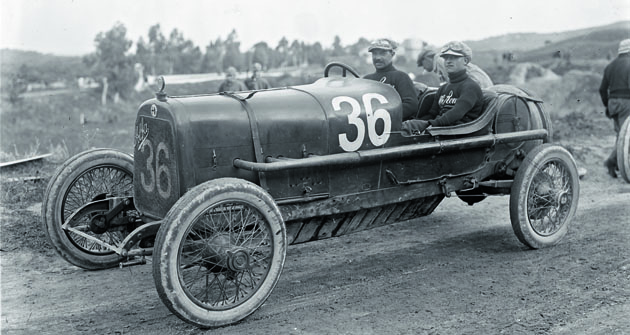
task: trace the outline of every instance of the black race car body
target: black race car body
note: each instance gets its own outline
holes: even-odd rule
[[[42,208],[42,218],[51,243],[61,256],[73,264],[88,269],[144,264],[146,256],[153,256],[153,274],[158,294],[167,307],[181,319],[204,328],[236,323],[257,310],[270,295],[282,272],[287,245],[338,236],[430,214],[445,197],[456,195],[471,206],[491,195],[510,195],[510,220],[518,240],[533,249],[554,245],[566,235],[579,199],[579,181],[575,161],[567,150],[551,143],[551,121],[540,100],[530,93],[510,85],[496,85],[484,91],[483,114],[470,123],[446,127],[430,127],[422,134],[403,133],[401,98],[392,86],[360,78],[353,70],[338,62],[326,67],[324,77],[309,85],[252,91],[173,97],[166,94],[164,82],[155,98],[142,103],[136,115],[133,155],[109,149],[90,150],[72,157],[60,167],[50,181]],[[328,77],[328,70],[336,65],[358,77]],[[419,95],[421,106],[432,103],[436,89],[427,89]]]
[[[429,214],[443,197],[463,190],[478,189],[492,179],[494,193],[509,193],[509,180],[528,151],[547,140],[551,132],[541,101],[521,90],[507,86],[498,86],[486,92],[486,111],[477,123],[451,127],[432,128],[425,134],[409,137],[401,131],[402,119],[401,98],[391,86],[366,79],[327,77],[308,85],[260,91],[177,97],[162,96],[144,103],[139,110],[136,125],[134,161],[134,199],[138,210],[153,221],[162,219],[175,202],[189,189],[210,180],[226,177],[241,178],[259,185],[272,196],[279,206],[286,224],[301,219],[297,227],[289,227],[290,232],[303,230],[304,236],[289,236],[290,241],[307,241],[346,232],[341,221],[352,221],[353,231]],[[435,91],[429,91],[420,98],[427,104]],[[311,222],[316,226],[304,229]],[[326,220],[321,217],[336,215]]]

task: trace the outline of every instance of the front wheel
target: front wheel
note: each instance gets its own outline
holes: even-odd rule
[[[510,202],[510,216],[513,229],[518,239],[524,244],[534,249],[556,244],[568,233],[568,226],[576,211],[579,197],[579,178],[576,164],[570,153],[558,145],[544,144],[533,149],[526,157],[518,169],[511,189]]]
[[[203,328],[227,325],[241,320],[251,314],[263,304],[277,283],[284,264],[287,243],[285,226],[280,211],[270,195],[257,185],[236,178],[223,178],[204,183],[187,192],[170,210],[163,221],[157,235],[155,250],[153,254],[153,273],[157,291],[164,304],[182,320]]]
[[[628,183],[630,183],[630,116],[624,122],[621,127],[616,141],[617,159],[618,168],[623,179]]]
[[[42,204],[42,221],[49,240],[58,253],[67,261],[77,266],[92,270],[108,268],[119,264],[121,257],[108,248],[83,235],[90,235],[104,243],[115,246],[124,240],[131,228],[124,225],[110,227],[105,230],[95,230],[91,224],[94,219],[107,213],[108,208],[95,207],[88,210],[77,211],[88,203],[113,197],[133,197],[133,159],[129,154],[109,149],[96,149],[81,153],[69,159],[58,169],[49,182]],[[72,217],[70,227],[85,234],[79,234],[63,229],[64,222]]]

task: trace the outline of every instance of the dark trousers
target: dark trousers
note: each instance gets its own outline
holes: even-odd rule
[[[608,100],[608,109],[610,117],[614,120],[614,129],[618,138],[620,129],[623,123],[630,115],[630,99],[613,98]],[[615,146],[612,152],[608,158],[607,161],[608,164],[616,166],[617,164],[617,151]]]

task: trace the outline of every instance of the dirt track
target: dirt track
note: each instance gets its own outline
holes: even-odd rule
[[[571,146],[579,163],[589,171],[581,183],[580,205],[568,235],[559,246],[535,251],[529,250],[516,240],[509,222],[508,197],[494,197],[470,207],[455,198],[446,199],[431,216],[342,237],[289,247],[285,267],[278,285],[265,305],[243,322],[217,330],[202,331],[179,320],[159,300],[154,286],[150,265],[90,272],[71,266],[52,252],[36,253],[26,250],[2,251],[2,305],[1,328],[3,334],[195,334],[199,333],[244,334],[630,334],[630,185],[608,177],[599,162],[605,154],[587,139],[582,143],[573,141]],[[3,225],[10,224],[10,213],[4,213]]]

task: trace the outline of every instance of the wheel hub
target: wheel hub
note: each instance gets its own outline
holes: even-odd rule
[[[201,251],[202,261],[207,268],[214,272],[221,272],[228,269],[234,272],[239,272],[250,268],[250,256],[246,250],[236,246],[232,243],[228,234],[219,234],[208,240],[202,240],[188,243],[190,248],[186,248],[188,252],[195,253],[195,250]]]
[[[239,272],[250,268],[250,256],[245,250],[241,249],[237,249],[233,251],[227,251],[228,259],[228,266],[231,271]]]
[[[91,231],[96,234],[101,234],[105,233],[108,229],[109,228],[109,224],[106,219],[106,216],[102,214],[98,214],[93,217],[90,221],[89,226]]]
[[[552,186],[548,181],[542,180],[538,180],[534,187],[534,192],[530,196],[531,205],[534,210],[530,210],[529,215],[530,219],[535,220],[539,220],[543,218],[548,215],[549,211],[548,205],[551,205],[546,201],[557,201],[559,198],[555,194],[554,190]],[[557,202],[551,206],[557,207]]]

